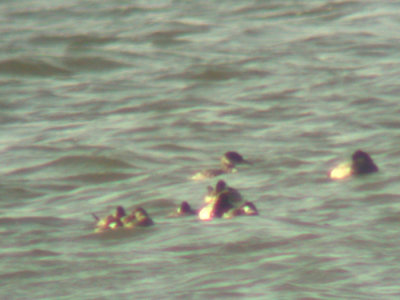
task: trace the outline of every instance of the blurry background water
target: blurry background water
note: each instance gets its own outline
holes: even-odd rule
[[[400,149],[399,87],[400,69],[400,3],[396,1],[344,0],[196,1],[85,1],[3,0],[0,4],[0,115],[1,132],[0,233],[0,299],[159,299],[248,298],[271,299],[397,299],[400,295],[399,179]],[[184,199],[199,208],[208,185],[214,185],[217,179],[195,182],[189,179],[197,170],[218,165],[220,155],[236,150],[255,164],[222,177],[258,207],[261,216],[200,222],[194,218],[171,219],[167,217]],[[130,209],[141,204],[151,215],[157,224],[150,228],[101,235],[93,234],[93,212],[103,217],[118,204]],[[326,174],[333,166],[347,159],[357,149],[368,151],[380,168],[380,173],[338,182],[329,181]]]

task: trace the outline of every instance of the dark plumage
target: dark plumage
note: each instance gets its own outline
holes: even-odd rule
[[[213,210],[212,216],[214,217],[221,218],[223,215],[234,207],[229,200],[229,198],[227,194],[225,193],[223,193],[219,195],[214,205]]]
[[[220,159],[221,163],[221,168],[219,169],[212,169],[204,170],[200,172],[195,174],[192,178],[192,179],[197,180],[201,180],[206,178],[210,178],[224,174],[236,172],[235,166],[238,164],[251,164],[250,162],[246,160],[238,153],[233,151],[229,151],[224,154]]]
[[[376,165],[373,161],[369,154],[361,150],[358,150],[352,154],[352,170],[354,174],[365,174],[369,173],[376,172],[378,171],[378,167]]]
[[[192,215],[196,214],[196,211],[192,210],[192,209],[190,205],[187,201],[183,201],[177,211],[178,215]]]

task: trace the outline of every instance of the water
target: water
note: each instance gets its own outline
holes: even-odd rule
[[[230,1],[183,2],[179,1],[3,1],[0,5],[0,95],[1,153],[0,216],[1,248],[0,299],[189,299],[221,298],[288,299],[396,299],[400,296],[398,276],[400,240],[398,233],[400,218],[398,166],[400,162],[398,80],[400,73],[398,1]],[[220,156],[227,151],[237,151],[255,163],[223,178],[257,206],[261,216],[201,222],[192,217],[173,219],[166,217],[184,200],[199,208],[208,184],[215,184],[217,178],[195,183],[188,178],[203,168],[216,167]],[[104,216],[118,204],[130,209],[141,204],[150,214],[157,225],[150,228],[99,235],[93,233],[94,221],[90,213]],[[380,173],[338,182],[329,181],[326,174],[333,166],[347,159],[357,148],[369,152],[379,167]]]

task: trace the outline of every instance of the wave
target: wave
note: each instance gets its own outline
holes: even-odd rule
[[[125,67],[129,67],[131,65],[119,61],[99,56],[80,56],[76,57],[66,57],[62,59],[63,64],[69,68],[75,71],[90,71],[103,70],[107,70]]]
[[[32,167],[22,168],[13,171],[7,174],[10,175],[29,175],[33,174],[37,175],[41,173],[45,174],[45,178],[56,177],[68,180],[82,180],[92,182],[101,182],[119,180],[125,179],[133,176],[133,173],[117,171],[122,169],[127,170],[134,168],[134,166],[122,160],[100,156],[76,155],[77,156],[72,155],[59,158],[43,164],[37,165]]]
[[[69,69],[56,65],[56,64],[37,59],[25,58],[14,58],[0,61],[0,73],[24,76],[41,76],[45,77],[50,76],[65,76],[73,74]]]

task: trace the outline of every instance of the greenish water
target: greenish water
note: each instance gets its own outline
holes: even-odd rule
[[[3,1],[0,5],[0,138],[0,170],[1,299],[200,299],[209,298],[310,299],[398,299],[400,239],[397,232],[400,218],[398,166],[400,162],[398,85],[400,53],[397,38],[399,23],[397,2],[347,1],[310,1],[193,2],[165,1],[116,1],[100,3],[89,1]],[[195,183],[189,178],[199,170],[218,166],[220,156],[227,151],[238,151],[254,163],[222,177],[258,208],[260,216],[201,222],[194,218],[167,218],[183,200],[200,207],[208,185],[214,185],[217,178]],[[103,216],[118,205],[146,208],[156,223],[154,227],[100,235],[93,233],[94,223],[91,213]],[[357,148],[369,152],[381,171],[376,174],[334,182],[328,179],[328,171],[351,156]]]

